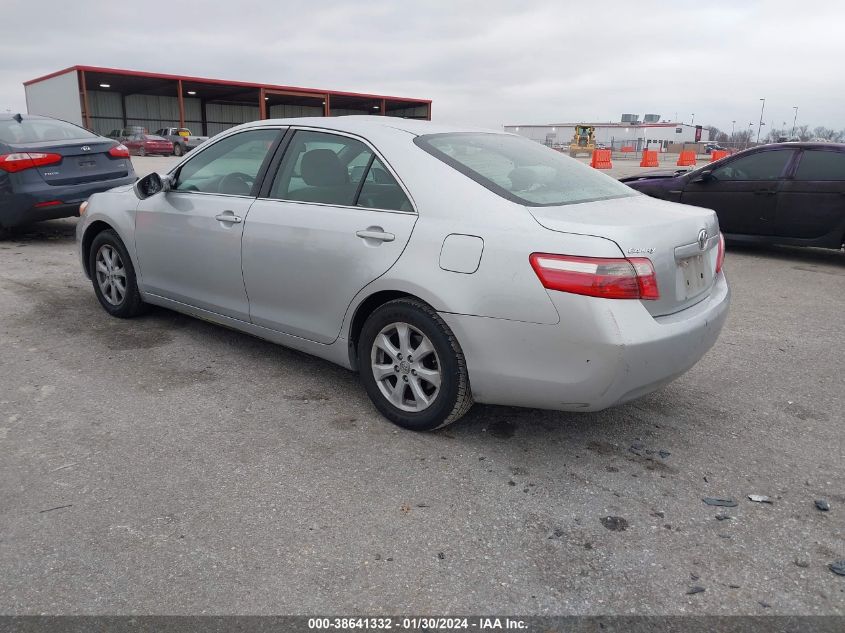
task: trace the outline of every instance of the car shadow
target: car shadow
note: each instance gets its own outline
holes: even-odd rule
[[[794,246],[739,244],[728,242],[727,247],[727,254],[736,253],[761,256],[787,261],[810,263],[827,264],[838,266],[845,266],[845,251],[841,250]]]
[[[44,221],[12,228],[0,230],[0,242],[11,242],[22,243],[56,241],[66,242],[75,240],[75,231],[78,218],[67,218],[61,219]]]

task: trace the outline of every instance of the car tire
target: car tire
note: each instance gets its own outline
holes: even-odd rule
[[[145,312],[146,305],[141,298],[133,265],[125,245],[114,230],[108,229],[95,235],[88,253],[88,265],[95,293],[101,305],[110,315],[120,318],[130,318]]]
[[[146,151],[144,147],[140,147],[138,151],[138,155],[142,157],[146,155]]]
[[[180,143],[175,143],[173,152],[174,156],[180,157],[182,156],[184,152],[182,147]]]
[[[429,431],[443,427],[461,418],[473,404],[465,358],[457,339],[437,312],[424,302],[411,298],[401,298],[386,303],[375,310],[364,323],[358,342],[358,361],[362,381],[366,391],[380,413],[398,426],[415,431]],[[422,356],[413,357],[418,350]]]

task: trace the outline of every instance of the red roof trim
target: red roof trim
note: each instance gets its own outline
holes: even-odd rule
[[[260,89],[304,92],[320,96],[327,94],[334,96],[343,96],[359,98],[380,99],[402,102],[415,102],[429,105],[433,102],[429,99],[420,99],[373,94],[298,87],[225,80],[139,71],[91,66],[77,65],[23,82],[26,86],[58,76],[73,71],[82,71],[96,73],[104,73],[128,76],[188,82],[241,87]]]

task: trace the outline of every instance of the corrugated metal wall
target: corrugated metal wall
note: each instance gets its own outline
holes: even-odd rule
[[[179,126],[179,111],[177,97],[133,94],[125,97],[127,126],[143,126],[151,132],[163,127]],[[120,93],[108,91],[88,91],[88,101],[91,112],[91,124],[94,131],[101,134],[107,134],[113,130],[123,128],[123,105]],[[184,98],[186,126],[196,134],[201,134],[202,125],[201,102],[196,98]]]
[[[323,107],[319,106],[289,105],[273,105],[268,108],[268,118],[314,117],[323,115]]]
[[[254,121],[259,119],[259,109],[257,105],[253,106],[233,104],[228,104],[206,103],[207,126],[208,136],[212,136],[237,125],[247,122]]]
[[[119,93],[104,91],[88,91],[88,102],[91,113],[91,125],[94,131],[99,134],[105,135],[109,134],[112,130],[123,128],[123,110],[121,96]]]

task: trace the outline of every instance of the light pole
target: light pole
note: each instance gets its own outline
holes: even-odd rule
[[[757,142],[757,144],[759,144],[761,129],[761,128],[763,124],[763,117],[765,105],[765,98],[761,98],[760,101],[762,102],[760,119],[758,127]]]
[[[794,112],[794,117],[792,131],[790,137],[794,137],[795,130],[797,118],[798,107],[794,106],[793,108]]]
[[[734,141],[735,131],[735,125],[736,121],[734,119],[732,122],[732,126],[731,141]]]
[[[695,113],[692,113],[691,116],[691,125],[694,125],[694,119]]]

